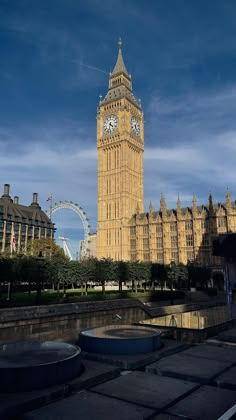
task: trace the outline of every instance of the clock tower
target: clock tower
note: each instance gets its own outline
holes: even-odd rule
[[[130,246],[128,222],[137,209],[143,213],[143,163],[144,141],[144,126],[142,109],[140,104],[133,95],[131,77],[127,70],[122,57],[122,43],[119,39],[118,46],[118,56],[114,69],[109,76],[109,86],[108,91],[104,99],[100,100],[97,117],[97,139],[98,161],[98,214],[97,237],[97,258],[111,258],[115,260],[130,260]]]

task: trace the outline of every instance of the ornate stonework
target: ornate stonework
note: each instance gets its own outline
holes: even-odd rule
[[[128,73],[123,61],[121,46],[121,41],[119,41],[118,58],[113,71],[110,75],[108,92],[104,99],[100,101],[97,117],[97,138],[98,160],[98,215],[97,238],[97,258],[110,257],[117,260],[125,260],[129,259],[128,225],[131,215],[135,213],[138,205],[143,212],[143,167],[144,133],[143,115],[140,104],[136,100],[132,92],[131,77]]]
[[[208,205],[197,206],[197,198],[194,194],[191,207],[182,208],[180,198],[178,198],[176,209],[167,209],[165,198],[161,196],[159,211],[155,211],[151,202],[149,208],[149,213],[144,213],[143,184],[144,123],[142,110],[140,104],[135,98],[132,91],[131,77],[127,70],[122,57],[122,44],[119,40],[117,62],[109,78],[109,89],[104,99],[100,101],[97,116],[98,183],[98,215],[97,238],[97,258],[109,257],[115,260],[141,260],[169,264],[173,261],[186,264],[190,260],[206,265],[221,265],[221,258],[212,256],[212,242],[219,233],[236,232],[236,205],[231,199],[230,193],[227,191],[225,203],[214,204],[210,194]]]
[[[210,193],[208,205],[204,205],[198,206],[195,194],[190,207],[181,208],[181,203],[178,197],[177,209],[167,209],[166,206],[164,196],[161,197],[159,211],[154,211],[152,204],[149,207],[149,213],[137,213],[133,215],[130,221],[129,237],[130,247],[130,251],[129,260],[140,260],[156,262],[163,264],[170,264],[171,262],[187,264],[188,260],[199,264],[209,266],[215,266],[222,265],[222,261],[220,257],[212,256],[212,247],[213,241],[219,234],[229,232],[236,232],[236,203],[231,200],[230,193],[227,191],[225,203],[218,203],[214,204],[212,195]]]

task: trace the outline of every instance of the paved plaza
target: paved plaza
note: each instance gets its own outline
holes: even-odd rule
[[[204,343],[191,345],[168,339],[163,339],[163,346],[160,350],[144,355],[100,355],[84,353],[83,358],[84,369],[81,375],[69,383],[44,390],[14,394],[0,394],[0,419],[37,420],[73,420],[77,419],[116,420],[124,419],[133,420],[145,419],[172,420],[182,419],[195,420],[199,419],[216,420],[236,403],[236,329],[227,332],[232,341],[223,341],[217,337]]]
[[[35,390],[31,392],[5,393],[0,394],[0,419],[29,420],[73,420],[78,419],[87,420],[155,420],[199,420],[217,420],[228,410],[236,404],[236,328],[232,328],[198,344],[191,344],[168,338],[162,337],[162,347],[154,352],[142,354],[128,355],[114,355],[82,352],[82,359],[83,370],[81,374],[73,380],[67,383],[40,390]]]

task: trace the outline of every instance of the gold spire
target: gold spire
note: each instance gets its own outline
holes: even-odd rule
[[[116,63],[112,73],[111,72],[111,76],[113,76],[120,73],[123,73],[130,78],[130,77],[127,70],[123,60],[122,51],[122,43],[121,38],[119,38],[118,45],[118,55]]]

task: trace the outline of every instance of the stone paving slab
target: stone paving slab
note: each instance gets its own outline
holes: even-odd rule
[[[236,391],[228,390],[220,388],[207,386],[202,386],[191,394],[167,410],[171,415],[175,415],[184,417],[188,419],[195,420],[216,420],[225,412],[235,404],[236,400]]]
[[[236,328],[233,328],[218,334],[218,339],[222,340],[223,341],[231,342],[236,343]]]
[[[147,353],[143,354],[123,355],[116,354],[116,355],[109,354],[105,354],[91,353],[83,352],[83,357],[88,360],[93,360],[117,366],[123,369],[139,369],[151,363],[169,355],[182,351],[190,347],[190,346],[180,342],[168,339],[162,339],[163,344],[162,348],[154,352]]]
[[[192,347],[180,353],[184,356],[188,356],[190,355],[196,357],[211,359],[211,360],[228,361],[234,363],[236,363],[236,352],[235,348],[227,348],[221,347],[214,345],[205,344],[201,344]]]
[[[194,381],[202,384],[206,384],[211,382],[215,377],[220,374],[232,365],[230,361],[222,362],[222,361],[206,359],[207,358],[194,357],[190,355],[186,356],[181,351],[181,353],[170,356],[153,363],[146,367],[145,371],[149,373],[153,373],[159,375],[165,375],[186,380]]]
[[[167,413],[160,413],[162,414],[158,414],[151,417],[151,420],[192,420],[186,417],[178,416],[177,416]]]
[[[234,390],[236,390],[236,366],[234,366],[221,375],[218,376],[214,381],[217,386]],[[236,404],[236,401],[235,402]]]
[[[92,361],[83,361],[84,369],[81,375],[68,383],[40,390],[30,391],[32,392],[12,393],[0,393],[0,419],[4,418],[5,419],[9,418],[14,415],[23,413],[26,411],[39,407],[44,404],[52,401],[58,398],[69,395],[73,391],[84,389],[97,384],[105,380],[109,380],[119,375],[120,369],[113,366]]]
[[[149,418],[154,412],[154,410],[134,404],[97,394],[86,391],[82,391],[77,394],[30,412],[24,416],[24,420],[73,420],[77,419],[86,420],[119,420],[123,419],[128,420],[144,420]]]
[[[159,410],[163,409],[188,393],[194,390],[198,385],[192,382],[183,381],[178,379],[158,376],[141,372],[136,371],[129,374],[114,379],[105,383],[95,386],[89,390],[100,394],[112,397],[121,400]]]

